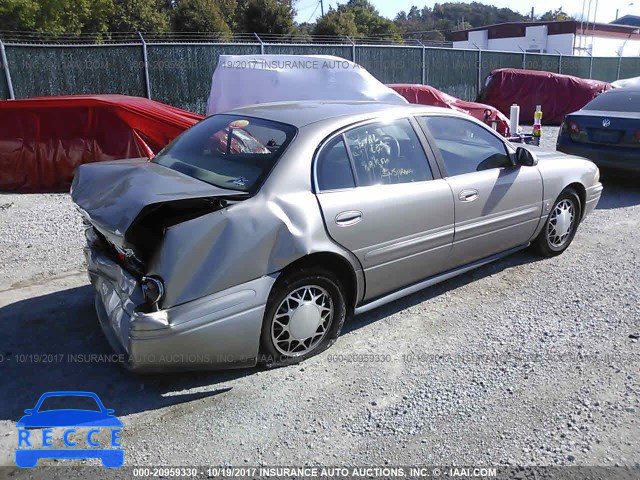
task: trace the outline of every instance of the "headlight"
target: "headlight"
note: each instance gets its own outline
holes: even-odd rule
[[[143,276],[141,280],[141,284],[143,296],[145,300],[150,306],[155,306],[157,309],[157,304],[162,298],[164,294],[164,286],[161,278],[154,276]]]

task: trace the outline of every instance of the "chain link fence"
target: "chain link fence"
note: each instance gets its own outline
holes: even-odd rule
[[[355,42],[347,37],[324,43],[296,43],[301,39],[265,39],[255,35],[226,39],[142,37],[124,37],[116,42],[98,44],[69,42],[64,44],[36,43],[27,38],[16,38],[0,43],[0,99],[55,95],[114,93],[146,97],[198,113],[204,113],[212,76],[220,55],[266,54],[335,55],[358,63],[384,83],[424,83],[466,100],[474,100],[488,75],[493,69],[506,67],[548,71],[607,81],[640,75],[640,58],[632,57],[591,58],[543,54],[466,50],[428,46],[417,40],[398,45],[379,44],[374,40],[364,44],[362,38]]]

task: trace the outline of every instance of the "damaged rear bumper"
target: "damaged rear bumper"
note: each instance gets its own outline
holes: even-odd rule
[[[95,306],[102,327],[113,348],[120,353],[126,354],[128,368],[141,372],[227,368],[252,366],[256,364],[265,305],[276,276],[265,276],[205,297],[180,305],[155,312],[145,312],[141,288],[135,277],[106,255],[86,246],[84,251],[87,262],[89,277],[97,292]]]

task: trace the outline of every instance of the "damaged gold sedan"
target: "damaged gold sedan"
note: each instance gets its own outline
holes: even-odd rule
[[[127,354],[129,368],[139,371],[253,366],[259,361],[268,365],[292,364],[324,350],[335,341],[348,315],[361,313],[534,244],[543,255],[558,255],[570,245],[581,220],[595,208],[602,190],[596,165],[579,157],[515,147],[481,123],[457,112],[437,108],[369,102],[290,102],[241,108],[205,119],[181,135],[152,160],[138,159],[82,165],[76,172],[71,195],[85,218],[87,243],[85,250],[90,280],[96,289],[96,311],[113,348]]]

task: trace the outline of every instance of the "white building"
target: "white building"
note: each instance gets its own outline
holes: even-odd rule
[[[523,22],[505,23],[452,32],[451,39],[455,48],[541,53],[582,56],[610,57],[615,56],[640,56],[640,30],[635,26],[581,22],[577,21],[541,22]]]

